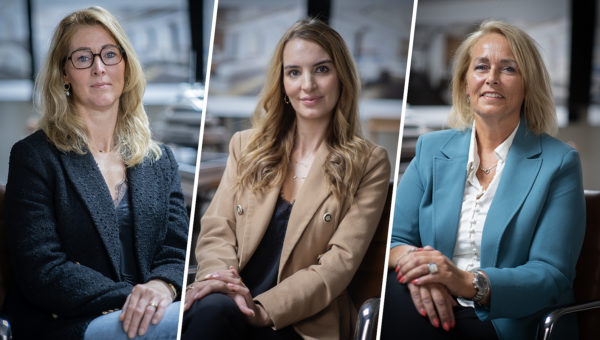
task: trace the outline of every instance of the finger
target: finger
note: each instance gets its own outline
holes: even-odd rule
[[[450,331],[451,325],[454,324],[454,316],[451,305],[448,302],[447,295],[449,295],[445,289],[443,291],[436,286],[432,286],[430,290],[432,298],[434,302],[438,315],[440,319],[440,323],[442,327],[445,331]]]
[[[407,272],[402,276],[403,282],[400,283],[407,283],[411,282],[416,279],[419,279],[428,275],[430,275],[428,264],[422,264],[413,268]]]
[[[125,310],[123,320],[123,324],[122,326],[124,331],[127,333],[129,329],[133,315],[135,307],[136,306],[138,302],[140,297],[139,294],[139,290],[136,290],[137,286],[136,285],[128,297],[129,302],[128,303],[128,307],[126,311]]]
[[[234,300],[238,306],[239,310],[246,315],[251,317],[255,316],[254,306],[254,302],[248,288],[244,286],[242,286],[231,284],[227,284],[230,290],[235,293]]]
[[[418,313],[423,316],[427,316],[426,311],[422,302],[420,294],[420,288],[414,285],[410,284],[406,285],[408,286],[411,296],[414,305]]]
[[[440,326],[438,316],[430,293],[428,288],[424,287],[420,287],[420,293],[423,304],[426,312],[432,325],[437,328]]]
[[[143,315],[140,321],[137,331],[137,335],[142,336],[145,334],[150,324],[150,323],[157,311],[158,305],[153,307],[152,303],[156,304],[156,302],[152,301],[146,306],[146,307]]]
[[[162,319],[162,318],[166,312],[166,310],[170,303],[167,299],[163,299],[159,304],[157,309],[152,319],[152,324],[155,325],[159,324]]]
[[[222,281],[226,283],[241,284],[242,281],[238,274],[236,276],[236,272],[230,271],[226,271],[228,272],[211,273],[205,276],[206,281],[207,280],[218,280]]]
[[[144,293],[140,293],[140,297],[135,305],[132,304],[133,308],[130,319],[129,326],[126,331],[129,338],[134,338],[138,331],[140,323],[147,309],[150,302],[147,297]],[[152,313],[154,313],[154,308],[152,307]],[[142,288],[139,289],[142,290]]]
[[[129,302],[130,298],[130,295],[128,295],[124,304],[122,308],[121,313],[119,316],[119,321],[123,322],[123,321],[125,318],[125,314],[128,309]]]

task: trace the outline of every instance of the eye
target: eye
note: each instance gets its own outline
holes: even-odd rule
[[[104,54],[105,59],[106,58],[113,58],[117,56],[116,54],[117,53],[113,51],[109,51]]]
[[[300,75],[300,72],[298,70],[294,69],[288,71],[288,76],[294,78],[292,77],[296,77]]]
[[[314,70],[318,73],[326,73],[330,70],[329,69],[328,67],[324,65],[321,65],[319,66]]]
[[[85,62],[89,61],[90,57],[87,55],[81,55],[77,57],[76,56],[76,61],[81,62]]]
[[[484,64],[477,64],[479,65],[475,65],[474,69],[477,70],[483,71],[488,69],[489,68],[488,65]]]
[[[515,67],[509,66],[507,66],[502,69],[505,71],[511,73],[515,73],[517,71]]]

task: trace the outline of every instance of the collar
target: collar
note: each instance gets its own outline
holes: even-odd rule
[[[475,172],[480,165],[480,158],[479,158],[476,140],[476,129],[475,122],[473,122],[473,126],[471,132],[470,144],[469,149],[467,166],[466,169],[469,176],[471,172]],[[516,134],[520,124],[520,121],[512,132],[501,144],[497,146],[494,150],[496,156],[499,161],[506,162],[507,156]]]

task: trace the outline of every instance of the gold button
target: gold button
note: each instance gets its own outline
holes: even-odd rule
[[[80,262],[76,261],[73,262],[77,265],[80,265]]]
[[[243,207],[241,205],[237,205],[236,210],[237,208],[237,213],[238,215],[242,215],[243,213]]]
[[[57,319],[58,317],[58,315],[54,313],[51,314],[51,315],[53,319]]]
[[[326,222],[331,222],[332,218],[331,214],[329,213],[325,213],[323,216],[323,220]]]

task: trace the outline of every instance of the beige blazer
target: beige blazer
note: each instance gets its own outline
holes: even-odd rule
[[[291,325],[304,339],[350,339],[356,312],[346,289],[362,259],[374,234],[384,206],[390,175],[390,167],[387,155],[383,148],[370,144],[368,160],[352,205],[345,199],[339,203],[330,190],[323,173],[322,167],[329,153],[324,142],[318,150],[315,159],[307,177],[298,194],[290,215],[281,255],[277,286],[255,297],[255,301],[261,304],[273,321],[275,330]],[[236,190],[237,162],[254,130],[247,130],[235,134],[230,143],[230,153],[224,175],[213,199],[201,222],[201,229],[195,253],[198,263],[197,279],[201,280],[212,271],[226,269],[231,265],[242,271],[258,246],[270,222],[281,187],[276,185],[260,193],[254,193],[249,190]]]

